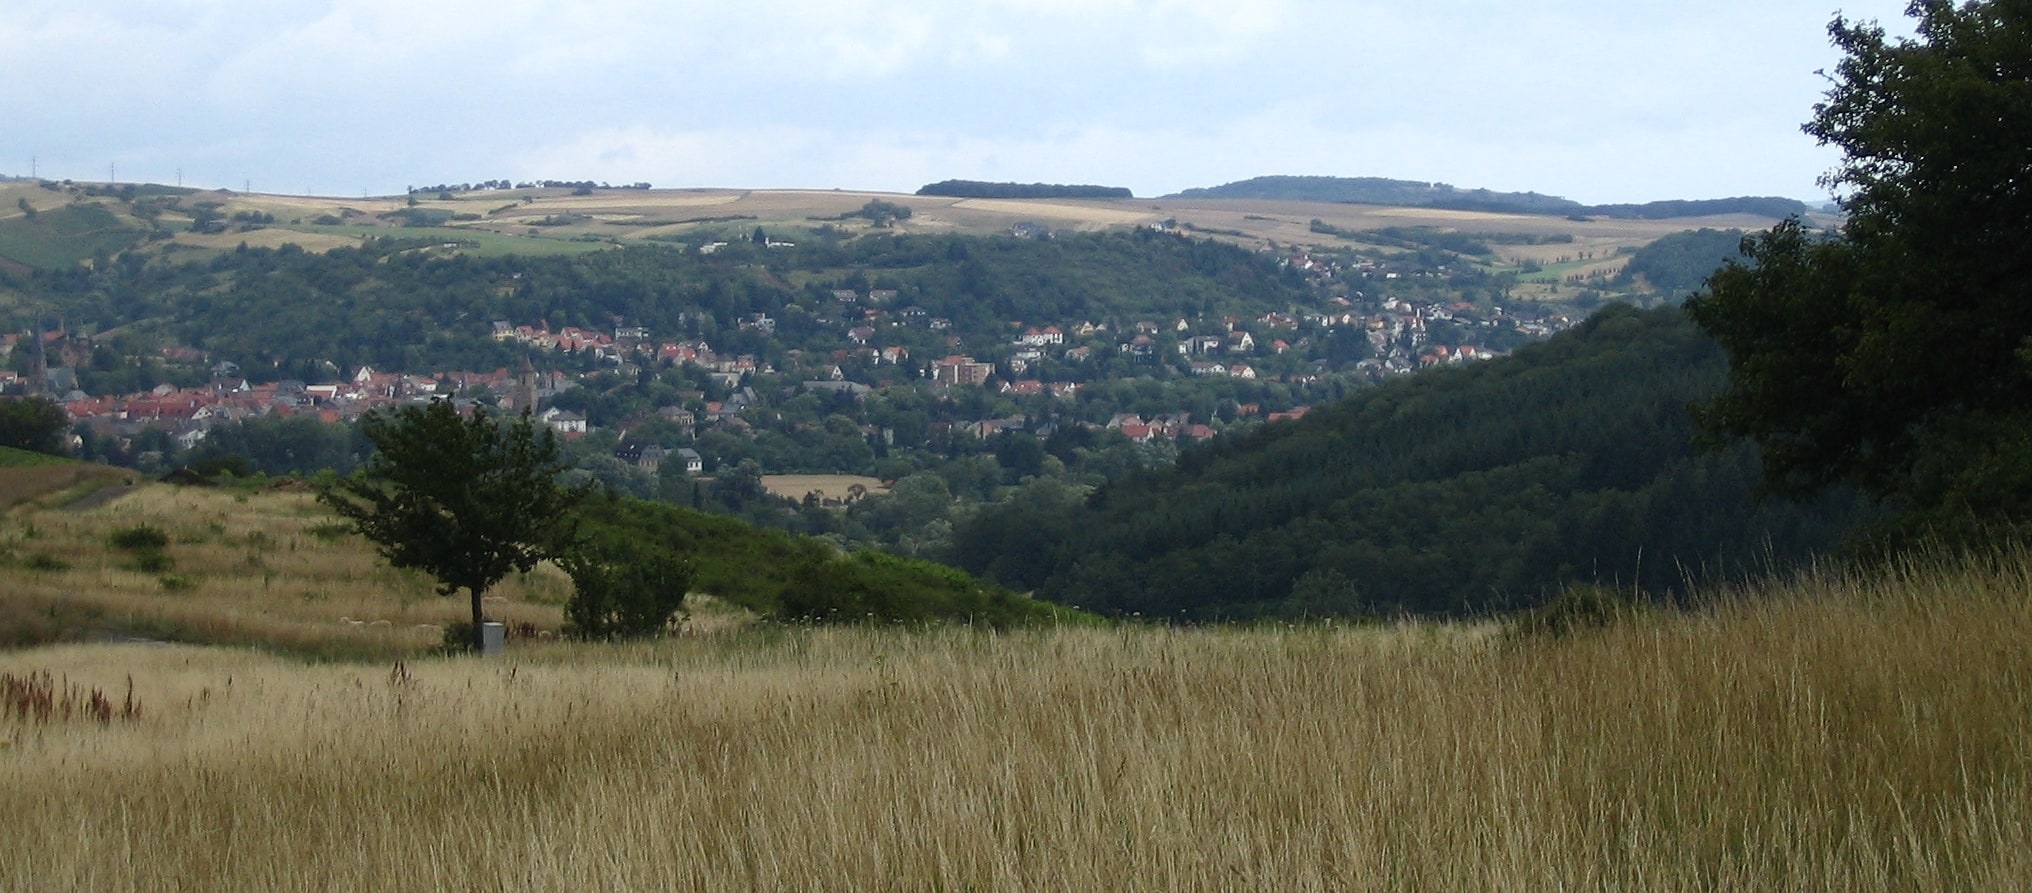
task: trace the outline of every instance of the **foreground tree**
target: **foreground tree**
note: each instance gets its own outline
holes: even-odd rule
[[[362,433],[377,450],[356,473],[320,490],[318,498],[354,524],[396,568],[418,568],[437,578],[439,595],[451,596],[462,589],[470,593],[473,648],[482,647],[483,594],[510,572],[531,570],[539,560],[562,552],[570,545],[572,509],[587,495],[586,487],[565,487],[557,478],[566,467],[550,429],[538,430],[528,413],[506,422],[481,410],[463,416],[447,401],[437,401],[388,413],[372,412],[361,421]]]
[[[57,455],[64,455],[64,435],[71,422],[68,414],[62,406],[51,400],[42,397],[0,398],[0,445],[35,452]]]
[[[1746,261],[1726,264],[1686,306],[1691,317],[1729,350],[1731,377],[1727,391],[1701,408],[1702,422],[1716,435],[1749,437],[1760,447],[1769,489],[1796,497],[1838,484],[1855,485],[1897,507],[1907,528],[1952,535],[2032,520],[2032,257],[2024,247],[2032,237],[2032,3],[1919,1],[1907,9],[1918,20],[1914,38],[1892,40],[1875,23],[1832,22],[1833,42],[1846,53],[1805,131],[1846,154],[1843,163],[1825,179],[1849,216],[1837,234],[1812,233],[1796,221],[1744,242]]]

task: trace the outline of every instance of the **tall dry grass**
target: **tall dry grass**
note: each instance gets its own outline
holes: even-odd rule
[[[632,647],[530,646],[503,660],[442,659],[391,665],[296,665],[242,651],[162,646],[73,646],[0,655],[0,672],[51,671],[76,684],[117,687],[132,673],[144,711],[139,721],[11,726],[0,768],[0,890],[1602,890],[2022,890],[2032,885],[2032,560],[2019,556],[1987,566],[1909,567],[1871,579],[1824,578],[1695,614],[1655,615],[1564,638],[1518,639],[1489,628],[1413,624],[1371,629],[1053,631],[1012,634],[766,629]]]

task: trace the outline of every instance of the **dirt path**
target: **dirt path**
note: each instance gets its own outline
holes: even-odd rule
[[[61,507],[59,510],[72,512],[83,511],[105,505],[137,489],[139,485],[116,485],[103,488]]]

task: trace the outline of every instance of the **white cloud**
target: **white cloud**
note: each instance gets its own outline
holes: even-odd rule
[[[1595,202],[1742,192],[1814,193],[1813,179],[1833,161],[1796,131],[1825,84],[1812,74],[1836,59],[1823,34],[1829,13],[1815,0],[1719,0],[1704,4],[1634,0],[1548,0],[1541,2],[1326,0],[785,0],[771,4],[413,0],[13,0],[0,20],[0,81],[33,87],[0,95],[0,112],[19,125],[0,133],[0,172],[25,172],[31,154],[60,176],[95,177],[118,159],[124,174],[168,179],[179,166],[219,183],[332,183],[392,190],[410,182],[520,176],[706,185],[908,188],[946,177],[1097,182],[1153,193],[1277,172],[1389,176],[1558,193]],[[1860,0],[1850,13],[1898,26],[1902,0]]]

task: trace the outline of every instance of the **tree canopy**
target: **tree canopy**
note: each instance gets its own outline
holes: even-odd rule
[[[1729,351],[1729,388],[1701,408],[1702,423],[1714,434],[1751,438],[1761,452],[1769,489],[1796,496],[1848,482],[1890,502],[1910,530],[2032,521],[2032,403],[2032,296],[2024,245],[2032,230],[2032,6],[2023,3],[1920,0],[1907,9],[1918,20],[1914,38],[1890,39],[1880,25],[1835,19],[1829,33],[1845,55],[1805,131],[1844,152],[1844,162],[1826,178],[1849,215],[1837,234],[1814,233],[1795,220],[1745,242],[1745,260],[1724,266],[1688,304],[1689,315]]]
[[[0,445],[55,455],[64,455],[64,434],[70,423],[70,418],[62,406],[51,400],[41,397],[0,399]]]
[[[508,422],[479,409],[464,416],[448,401],[363,416],[360,431],[377,449],[359,471],[321,490],[318,498],[353,523],[395,567],[421,569],[437,579],[441,596],[465,589],[470,595],[475,649],[480,645],[483,593],[512,571],[530,571],[539,560],[559,553],[566,544],[572,510],[587,494],[586,488],[562,486],[557,477],[567,466],[548,427],[538,430],[528,413]]]

